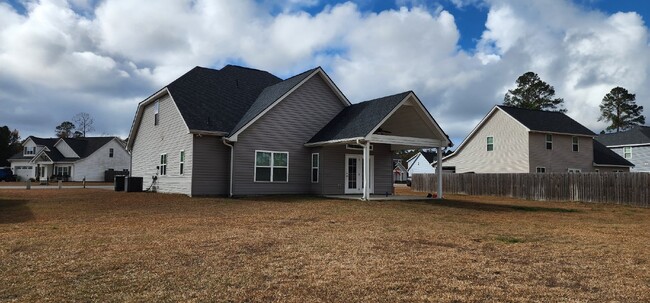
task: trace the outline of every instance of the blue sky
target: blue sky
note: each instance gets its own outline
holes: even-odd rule
[[[533,71],[556,88],[557,95],[565,99],[569,115],[598,133],[605,123],[597,121],[599,100],[614,86],[620,85],[635,93],[639,104],[650,107],[650,52],[647,21],[650,16],[650,2],[627,0],[616,1],[596,0],[448,0],[432,1],[410,0],[383,1],[255,0],[162,0],[151,2],[124,0],[61,0],[0,2],[0,97],[0,124],[19,129],[22,135],[52,136],[54,127],[79,111],[89,112],[96,117],[96,134],[127,135],[138,102],[196,65],[219,68],[227,64],[237,64],[267,70],[281,77],[287,77],[316,66],[321,65],[353,103],[407,90],[414,90],[457,146],[491,107],[502,102],[505,91],[514,86],[514,80],[524,72]]]

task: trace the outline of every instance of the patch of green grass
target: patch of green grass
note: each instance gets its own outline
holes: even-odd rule
[[[501,235],[494,238],[498,241],[509,244],[523,243],[524,241],[524,239],[514,237],[510,236],[505,236]]]
[[[560,212],[564,213],[579,212],[579,210],[575,209],[556,208],[538,207],[528,206],[524,206],[512,205],[514,206],[509,206],[511,209],[520,211],[535,212]]]

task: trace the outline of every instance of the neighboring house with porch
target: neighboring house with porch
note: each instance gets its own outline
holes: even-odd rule
[[[627,130],[622,132],[602,134],[595,139],[606,146],[614,152],[635,165],[631,170],[633,172],[650,172],[650,127],[646,126],[635,126]]]
[[[408,177],[410,178],[413,174],[431,174],[435,173],[435,168],[431,165],[436,161],[435,158],[436,154],[433,152],[422,151],[417,153],[413,156],[407,160]]]
[[[22,180],[33,179],[45,180],[54,176],[64,178],[70,181],[96,181],[104,181],[104,174],[106,170],[128,170],[130,165],[130,155],[126,150],[124,142],[116,137],[55,138],[40,138],[31,136],[23,141],[23,151],[9,158],[13,172]]]
[[[355,104],[350,103],[320,66],[284,80],[264,71],[229,65],[219,70],[196,67],[138,104],[127,147],[132,152],[132,175],[145,177],[145,188],[150,183],[157,191],[190,195],[312,194],[320,195],[361,194],[367,199],[371,193],[392,193],[393,169],[392,156],[394,150],[448,146],[451,142],[414,93],[410,91]]]
[[[393,174],[393,182],[397,182],[406,181],[408,180],[408,171],[404,166],[401,159],[394,159],[393,161],[394,165]]]
[[[563,113],[537,110],[533,110],[497,105],[485,116],[453,153],[443,158],[443,164],[446,169],[460,173],[520,173],[622,171],[628,171],[633,165],[624,159],[604,149],[593,138],[597,135]]]

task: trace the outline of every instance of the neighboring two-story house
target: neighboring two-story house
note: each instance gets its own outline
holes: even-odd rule
[[[413,92],[406,92],[355,104],[351,104],[322,68],[318,67],[284,80],[265,71],[229,65],[219,70],[196,67],[143,101],[138,106],[131,130],[127,147],[132,152],[132,176],[146,177],[144,186],[155,188],[158,192],[179,193],[188,195],[329,194],[362,194],[365,199],[373,192],[383,194],[392,192],[393,170],[392,155],[394,150],[436,147],[440,149],[450,145],[449,139]]]
[[[622,132],[603,134],[600,135],[595,139],[606,146],[614,152],[634,164],[634,167],[630,170],[633,172],[650,172],[650,127],[644,126],[635,126],[627,130]]]
[[[597,135],[563,113],[519,108],[497,105],[485,116],[453,153],[443,159],[444,168],[460,173],[531,173],[564,172],[628,171],[632,164],[599,145],[592,139]]]
[[[23,141],[23,151],[9,158],[13,172],[22,180],[51,178],[53,176],[67,177],[69,181],[104,181],[104,174],[106,170],[113,170],[120,171],[130,169],[130,155],[126,150],[124,142],[116,137],[55,138],[40,138],[31,136]]]

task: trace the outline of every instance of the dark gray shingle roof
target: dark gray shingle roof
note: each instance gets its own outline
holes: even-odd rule
[[[630,129],[622,132],[615,133],[603,134],[599,135],[596,139],[603,144],[607,146],[624,145],[641,144],[650,143],[650,127],[644,126],[635,126]]]
[[[234,128],[265,88],[278,83],[283,80],[265,71],[230,65],[228,65],[219,70],[196,67],[171,83],[167,87],[189,129],[209,131],[219,131],[228,133]]]
[[[402,93],[371,100],[351,105],[345,108],[314,136],[310,139],[308,143],[312,143],[351,138],[365,137],[411,92],[407,91]]]
[[[432,163],[434,162],[434,158],[436,154],[437,153],[431,152],[422,151],[421,153],[424,158],[430,163]]]
[[[116,137],[86,137],[84,138],[67,138],[63,139],[81,159],[86,158],[113,139]],[[57,138],[41,138],[30,136],[31,139],[38,145],[47,147],[50,151],[46,151],[45,154],[53,161],[77,161],[77,158],[66,158],[53,146],[61,139]],[[28,160],[33,158],[33,156],[28,157],[24,157],[22,151],[9,158],[12,159],[23,159]]]
[[[289,91],[306,78],[314,71],[319,68],[314,68],[275,84],[267,87],[261,92],[254,102],[236,125],[229,133],[233,134],[256,117],[277,100],[282,96]]]
[[[626,166],[633,167],[634,165],[630,162],[613,151],[608,148],[604,145],[595,140],[593,140],[594,163],[600,165],[607,165]]]
[[[537,110],[532,110],[506,106],[500,105],[496,105],[501,109],[532,131],[558,133],[592,136],[596,136],[596,134],[576,121],[564,114],[565,113]]]

